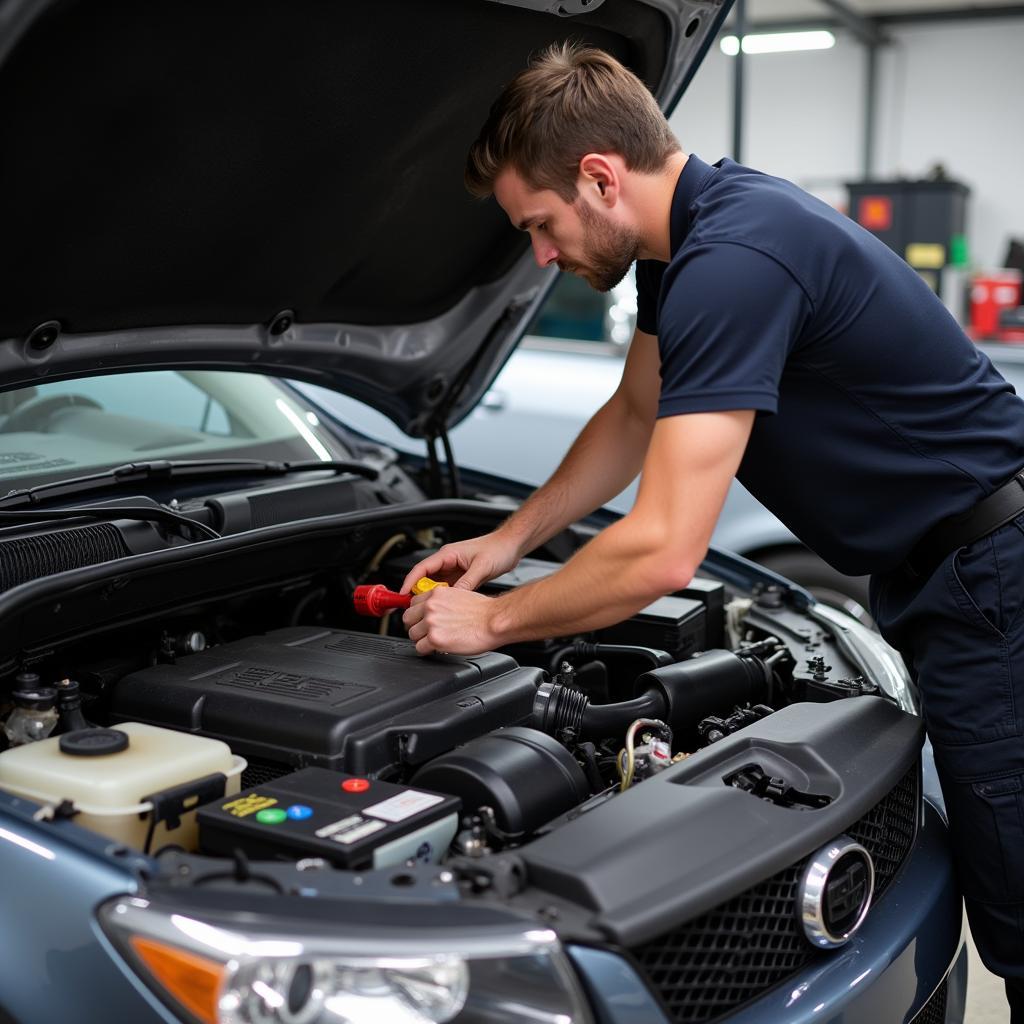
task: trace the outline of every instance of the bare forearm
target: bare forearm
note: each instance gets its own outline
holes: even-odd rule
[[[632,414],[625,403],[614,395],[592,418],[577,438],[552,477],[529,498],[501,529],[515,537],[521,555],[539,545],[568,525],[598,508],[624,489],[639,473],[653,425]]]
[[[495,599],[491,623],[499,644],[583,632],[621,621],[660,596],[686,586],[706,552],[714,525],[750,433],[754,416],[753,411],[730,411],[676,417],[660,420],[651,440],[640,489],[633,510],[593,539],[560,570],[549,577]]]
[[[569,561],[559,572],[544,580],[517,589],[495,600],[493,624],[502,644],[587,631],[620,622],[659,597],[687,585],[704,551],[687,551],[655,524],[640,526],[627,518],[605,529]]]

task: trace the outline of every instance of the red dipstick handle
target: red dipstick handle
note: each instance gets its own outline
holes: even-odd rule
[[[357,613],[364,616],[379,617],[384,615],[388,611],[394,609],[404,609],[409,607],[413,596],[412,594],[400,594],[390,590],[382,584],[356,586],[354,594],[354,606]]]

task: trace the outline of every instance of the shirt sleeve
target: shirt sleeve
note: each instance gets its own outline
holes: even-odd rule
[[[751,409],[769,413],[777,412],[779,385],[785,361],[812,312],[811,303],[797,279],[772,256],[737,243],[710,243],[699,246],[671,265],[665,280],[658,330],[662,382],[658,410],[658,418],[686,413]]]
[[[636,328],[655,337],[658,333],[658,301],[662,278],[666,264],[652,260],[638,260],[636,264],[637,306]]]

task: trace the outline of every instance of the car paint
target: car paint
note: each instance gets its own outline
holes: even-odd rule
[[[38,806],[0,791],[0,874],[4,879],[4,912],[0,918],[0,1021],[49,1021],[86,1019],[176,1021],[138,978],[129,972],[107,943],[94,917],[97,906],[114,895],[135,892],[138,884],[132,872],[136,857],[112,855],[115,843],[66,821],[42,822],[33,819]]]

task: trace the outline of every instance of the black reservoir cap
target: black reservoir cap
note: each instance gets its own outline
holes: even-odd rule
[[[79,730],[62,735],[59,741],[59,749],[63,753],[75,756],[101,756],[121,752],[129,747],[129,736],[125,732],[115,729],[92,728]]]

